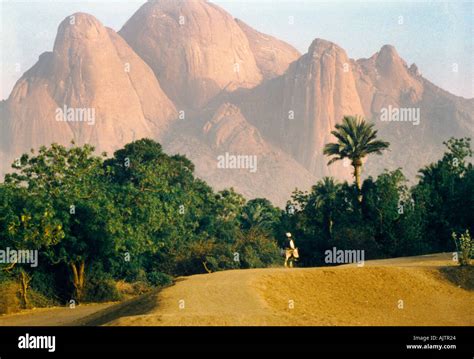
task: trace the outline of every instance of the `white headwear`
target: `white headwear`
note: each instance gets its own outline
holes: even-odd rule
[[[291,233],[289,232],[287,232],[286,235],[289,239],[291,237]]]

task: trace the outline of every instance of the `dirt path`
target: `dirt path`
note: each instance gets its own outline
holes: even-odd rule
[[[227,271],[179,278],[174,285],[119,304],[96,304],[79,306],[75,309],[63,308],[41,309],[0,317],[0,325],[134,325],[138,326],[221,325],[385,325],[441,325],[474,325],[474,267],[461,270],[456,266],[449,253],[433,255],[383,260],[369,261],[362,267],[347,265],[337,267],[299,268],[292,269],[276,268]]]
[[[447,267],[452,272],[458,273],[449,253],[437,255],[367,262],[365,267],[349,266],[314,268],[236,270],[186,277],[171,287],[148,298],[147,303],[151,310],[145,314],[122,317],[108,323],[108,325],[296,325],[474,325],[474,292],[472,287],[473,271],[464,273],[463,285],[471,286],[471,290],[459,287],[459,283],[453,283],[450,279],[460,280],[457,275],[447,275],[440,271],[440,266]]]
[[[100,303],[98,304],[85,304],[77,306],[73,309],[68,307],[40,308],[22,311],[22,312],[14,314],[0,316],[0,326],[59,326],[70,325],[79,319],[90,315],[96,312],[101,311],[115,304],[116,303]]]

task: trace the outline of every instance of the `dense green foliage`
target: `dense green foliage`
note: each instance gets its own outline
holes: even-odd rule
[[[285,232],[292,232],[300,252],[300,265],[324,265],[324,250],[332,248],[365,250],[366,259],[413,255],[456,250],[451,233],[463,233],[468,229],[472,232],[474,208],[474,171],[469,159],[472,155],[469,139],[451,139],[446,143],[447,151],[441,160],[420,170],[420,181],[410,188],[401,170],[387,171],[375,178],[366,179],[359,190],[355,184],[339,183],[331,178],[324,178],[306,192],[296,190],[284,210],[277,209],[266,199],[247,200],[232,189],[215,192],[204,182],[193,175],[194,165],[182,155],[166,155],[159,144],[151,140],[145,139],[128,144],[109,158],[95,156],[91,146],[72,146],[68,148],[56,144],[22,156],[0,186],[0,248],[34,249],[39,251],[39,264],[36,268],[25,264],[1,264],[0,281],[11,283],[17,279],[39,295],[63,302],[71,300],[101,301],[120,299],[115,281],[147,283],[152,286],[167,286],[174,276],[209,272],[228,269],[264,267],[283,264],[280,254]],[[366,143],[374,140],[370,127]]]
[[[244,198],[230,189],[216,193],[205,183],[193,175],[194,165],[183,156],[167,156],[157,142],[145,139],[128,144],[110,159],[94,156],[92,146],[66,148],[55,144],[48,148],[42,147],[37,154],[24,155],[14,167],[16,171],[6,176],[5,181],[0,187],[0,232],[2,247],[37,249],[40,256],[38,269],[18,264],[4,270],[11,277],[17,276],[19,270],[25,273],[30,286],[47,295],[57,297],[64,301],[73,298],[77,300],[111,300],[119,298],[113,287],[113,280],[144,281],[155,287],[170,284],[171,276],[234,268],[245,268],[272,265],[279,259],[279,251],[273,238],[273,221],[280,213],[266,200],[250,201],[247,205]]]
[[[419,183],[409,188],[401,169],[383,173],[375,179],[370,177],[363,182],[361,190],[362,202],[358,202],[358,193],[354,185],[336,183],[333,179],[325,178],[319,182],[308,192],[295,191],[287,207],[296,209],[292,215],[287,211],[282,221],[287,228],[293,228],[298,239],[302,260],[305,265],[317,265],[324,264],[324,251],[333,247],[344,249],[358,249],[365,250],[366,259],[405,256],[447,251],[457,251],[451,233],[460,233],[468,229],[472,232],[474,221],[474,169],[468,158],[472,156],[469,139],[451,139],[445,143],[447,150],[442,159],[420,170]]]

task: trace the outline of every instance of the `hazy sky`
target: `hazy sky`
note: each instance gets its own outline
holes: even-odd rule
[[[422,74],[437,85],[455,94],[469,98],[474,98],[474,1],[415,1],[332,1],[328,2],[311,0],[302,1],[254,0],[213,0],[234,16],[244,21],[258,30],[280,38],[294,45],[303,54],[315,37],[332,41],[343,47],[351,58],[369,57],[385,44],[393,44],[408,64],[416,63]],[[6,98],[19,77],[35,63],[42,52],[52,50],[58,25],[67,16],[78,11],[90,13],[106,25],[118,31],[125,22],[145,1],[141,0],[89,1],[19,0],[0,0],[0,41],[1,83],[0,98]]]

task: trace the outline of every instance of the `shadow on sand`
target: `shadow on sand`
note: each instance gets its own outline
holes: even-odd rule
[[[158,306],[158,295],[161,290],[167,287],[166,286],[151,291],[151,292],[124,301],[86,317],[74,322],[69,325],[76,326],[98,326],[103,325],[121,317],[128,316],[143,315],[149,313]]]
[[[464,266],[462,267],[458,266],[456,267],[445,267],[440,269],[440,272],[445,279],[459,287],[470,291],[474,291],[474,266]]]

